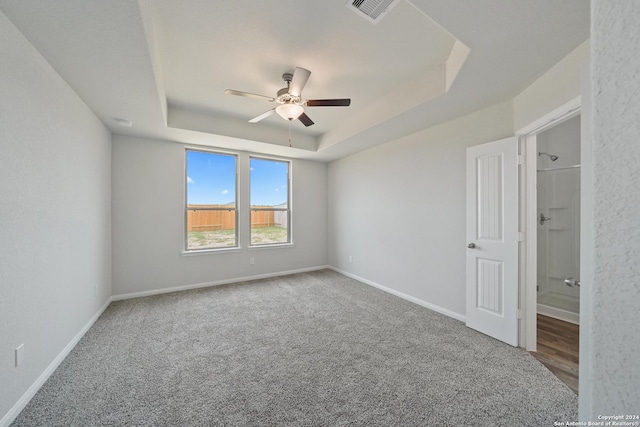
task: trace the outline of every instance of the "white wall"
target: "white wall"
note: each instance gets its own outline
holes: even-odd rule
[[[514,129],[517,131],[575,98],[581,95],[580,81],[581,73],[581,64],[590,58],[590,40],[587,40],[575,49],[541,76],[529,86],[514,98]]]
[[[327,261],[327,164],[300,160],[292,160],[292,231],[294,246],[274,249],[247,249],[248,233],[248,217],[242,215],[239,219],[241,251],[212,253],[198,256],[182,256],[184,237],[184,146],[178,143],[121,136],[113,136],[113,283],[114,295],[151,292],[180,287],[233,280],[239,278],[325,266]],[[248,206],[248,153],[241,152],[239,158],[240,208]],[[252,266],[249,261],[252,256],[256,261]]]
[[[510,101],[471,114],[331,163],[329,169],[329,263],[341,271],[441,308],[459,318],[465,315],[464,264],[465,260],[465,155],[467,147],[513,135],[518,130],[579,96],[581,64],[589,60],[590,41],[586,40]]]
[[[592,375],[585,398],[593,420],[600,414],[638,414],[640,410],[640,321],[638,316],[640,295],[640,141],[640,41],[637,25],[640,21],[640,3],[636,0],[603,1],[592,0],[593,157],[594,173],[594,277],[592,289],[593,316],[590,328],[592,351],[588,368]]]
[[[0,424],[7,420],[11,409],[27,391],[105,303],[111,294],[110,165],[110,133],[79,98],[8,20],[4,14],[0,13],[0,177]],[[24,363],[14,368],[14,349],[24,343]]]
[[[329,167],[329,263],[338,269],[462,316],[465,314],[465,197],[466,151],[467,147],[513,135],[511,102],[506,102],[428,129],[331,163]]]

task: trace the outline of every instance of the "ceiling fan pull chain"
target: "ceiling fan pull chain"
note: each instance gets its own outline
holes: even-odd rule
[[[292,120],[289,120],[289,147],[292,147],[291,140],[291,124]]]

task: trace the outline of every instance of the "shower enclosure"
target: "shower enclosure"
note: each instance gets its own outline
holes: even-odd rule
[[[574,323],[579,323],[579,307],[580,289],[579,285],[580,255],[580,123],[578,116],[542,133],[537,135],[538,151],[537,191],[538,215],[537,240],[538,238],[537,299],[538,313]]]

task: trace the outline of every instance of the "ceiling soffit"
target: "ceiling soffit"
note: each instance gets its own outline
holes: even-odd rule
[[[177,2],[160,0],[146,4],[151,10],[159,57],[157,73],[162,81],[168,107],[167,123],[170,128],[230,136],[278,145],[288,145],[288,123],[275,114],[259,123],[248,123],[249,119],[275,107],[269,102],[225,95],[224,90],[229,88],[273,97],[284,85],[281,75],[299,66],[313,71],[303,91],[303,99],[351,98],[351,107],[308,107],[304,110],[316,124],[306,128],[297,120],[291,126],[292,139],[298,148],[315,151],[332,145],[443,94],[451,85],[470,51],[467,47],[408,1],[402,1],[374,25],[349,11],[342,0],[316,3],[302,2],[258,2],[242,0],[222,5],[207,1],[194,1],[196,7],[185,8]]]
[[[127,0],[116,2],[88,2],[84,0],[0,0],[0,9],[113,133],[327,162],[513,98],[589,37],[589,0],[482,0],[401,0],[374,25],[347,8],[344,0],[236,0],[232,2],[153,0]],[[300,66],[313,71],[302,93],[304,99],[351,98],[351,107],[313,107],[306,111],[315,124],[307,128],[294,120],[289,133],[288,123],[275,114],[255,125],[246,121],[275,106],[267,102],[223,94],[226,88],[272,96],[284,86],[281,75]],[[133,124],[122,128],[115,118]]]

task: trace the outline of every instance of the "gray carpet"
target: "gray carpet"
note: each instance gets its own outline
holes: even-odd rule
[[[529,354],[466,328],[462,323],[393,296],[329,270],[116,302],[112,303],[13,423],[17,426],[201,426],[205,425],[306,426],[553,426],[554,421],[577,421],[577,396]]]

